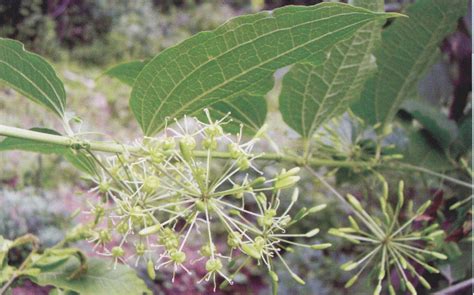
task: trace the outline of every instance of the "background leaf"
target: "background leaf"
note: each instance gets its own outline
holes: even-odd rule
[[[2,82],[13,88],[31,100],[51,110],[61,117],[63,117],[66,103],[66,95],[62,81],[58,78],[52,66],[45,60],[41,57],[31,52],[25,51],[23,44],[15,40],[0,38],[0,83]]]
[[[115,78],[124,83],[130,86],[132,86],[138,76],[140,72],[144,67],[149,60],[142,61],[136,60],[138,61],[132,61],[119,64],[112,67],[105,71],[102,75],[106,75],[110,77]]]
[[[406,14],[410,17],[396,19],[393,24],[383,31],[381,47],[375,51],[378,69],[377,74],[369,80],[365,87],[360,100],[352,108],[355,113],[372,125],[378,122],[386,124],[392,121],[402,102],[409,97],[416,89],[417,84],[425,72],[439,57],[439,45],[445,36],[454,30],[458,19],[466,13],[467,5],[467,0],[455,0],[451,1],[439,0],[420,0],[408,7]]]
[[[0,151],[17,150],[48,154],[56,154],[64,156],[71,164],[80,170],[90,175],[95,175],[96,167],[94,160],[88,155],[81,151],[75,151],[70,148],[55,144],[39,142],[38,141],[18,138],[8,137],[0,142]],[[51,129],[41,128],[33,128],[30,130],[57,135],[61,134]]]
[[[83,295],[91,295],[112,294],[116,295],[145,294],[150,294],[144,282],[138,277],[133,269],[127,266],[119,264],[113,269],[111,262],[97,259],[92,259],[88,260],[88,267],[87,272],[82,274],[77,279],[70,279],[69,276],[77,270],[80,264],[78,259],[74,257],[70,257],[66,262],[58,265],[49,266],[42,270],[38,276],[30,278],[36,283],[42,286],[53,286],[67,290],[75,291]]]
[[[309,64],[297,64],[293,66],[283,79],[282,89],[279,99],[280,110],[286,123],[305,138],[310,137],[317,128],[333,117],[340,115],[345,112],[354,99],[358,98],[367,79],[376,70],[375,59],[371,53],[380,39],[382,21],[368,23],[349,39],[338,43],[330,52],[329,58],[324,64],[316,66]],[[384,12],[384,2],[380,0],[354,0],[353,5],[381,12]]]
[[[437,109],[427,103],[417,100],[410,100],[404,102],[400,108],[408,113],[423,126],[444,150],[448,152],[450,145],[458,138],[458,129],[455,123],[449,119]]]
[[[360,27],[374,20],[386,18],[387,14],[378,14],[362,9],[338,3],[325,3],[310,7],[292,6],[252,15],[238,17],[228,22],[211,32],[200,33],[176,46],[169,48],[158,55],[141,71],[133,87],[130,104],[135,116],[146,135],[153,135],[164,127],[167,118],[180,118],[184,115],[194,115],[204,108],[223,101],[234,101],[251,97],[263,97],[273,86],[273,73],[279,68],[304,60],[318,64],[324,61],[327,51],[335,44],[352,36]]]

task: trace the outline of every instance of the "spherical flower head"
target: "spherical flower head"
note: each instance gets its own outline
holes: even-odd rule
[[[185,249],[191,242],[200,246],[200,259],[205,259],[207,274],[203,280],[215,279],[217,273],[231,284],[233,276],[227,277],[223,259],[246,263],[255,262],[266,267],[269,273],[273,271],[272,259],[285,259],[279,254],[291,246],[314,247],[293,241],[307,236],[287,233],[288,228],[312,212],[311,208],[295,215],[290,212],[297,199],[293,198],[290,205],[284,208],[280,207],[283,191],[294,187],[299,178],[299,168],[284,170],[277,175],[264,176],[253,164],[255,157],[251,151],[259,139],[255,138],[245,142],[241,132],[235,136],[224,132],[224,120],[214,121],[207,112],[208,119],[206,123],[186,118],[183,125],[176,123],[178,129],[168,128],[164,137],[147,138],[142,142],[138,142],[140,153],[126,153],[122,156],[107,158],[101,176],[94,180],[98,187],[103,180],[111,185],[107,192],[109,204],[102,214],[110,229],[103,238],[98,233],[95,242],[111,241],[111,230],[120,237],[120,249],[131,243],[135,248],[136,261],[157,261],[153,269],[173,265],[173,278],[178,266],[187,272]],[[215,245],[216,227],[227,231],[227,244],[223,244],[218,251]],[[118,258],[123,257],[118,249],[113,248],[108,255]],[[116,174],[110,174],[107,168],[116,170]],[[222,154],[229,157],[223,160]]]

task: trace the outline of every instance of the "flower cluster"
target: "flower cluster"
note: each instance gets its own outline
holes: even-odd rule
[[[278,280],[271,261],[278,257],[297,281],[304,283],[285,263],[282,253],[295,246],[323,249],[331,245],[327,244],[310,245],[298,242],[298,238],[311,238],[320,231],[316,229],[304,234],[289,234],[287,229],[306,216],[323,209],[324,205],[302,209],[294,215],[289,214],[298,197],[298,189],[294,188],[289,206],[285,208],[280,207],[280,197],[287,195],[284,191],[293,188],[299,179],[299,168],[284,170],[271,177],[264,177],[253,164],[253,160],[259,156],[252,153],[252,149],[259,139],[259,134],[248,142],[242,142],[242,131],[234,137],[224,132],[222,126],[227,123],[224,119],[215,122],[206,110],[208,122],[204,123],[196,119],[185,119],[184,123],[176,122],[176,129],[168,128],[163,136],[158,138],[146,138],[139,143],[141,152],[119,155],[103,160],[101,175],[93,180],[97,185],[93,190],[102,195],[102,202],[91,205],[90,214],[94,216],[94,228],[90,240],[99,252],[122,261],[133,260],[146,262],[149,275],[153,278],[156,270],[169,266],[173,272],[173,281],[176,272],[182,270],[189,273],[189,266],[197,260],[203,260],[207,272],[201,281],[213,280],[215,289],[217,275],[231,284],[236,273],[245,265],[254,260],[266,267],[273,280]],[[186,251],[197,245],[199,259],[191,259]],[[128,257],[126,251],[133,244],[134,254]],[[218,234],[220,239],[227,243],[217,243]],[[120,242],[112,246],[114,240]]]
[[[413,212],[413,204],[408,204],[410,216],[405,222],[400,223],[399,219],[404,202],[404,184],[400,181],[398,189],[398,202],[394,208],[388,203],[388,185],[382,178],[383,192],[379,199],[382,216],[378,217],[367,213],[359,201],[352,195],[347,195],[347,200],[353,210],[355,218],[349,216],[350,227],[331,229],[329,233],[336,236],[344,238],[357,245],[363,245],[364,252],[358,260],[348,262],[340,266],[344,271],[359,270],[347,283],[345,287],[349,287],[355,283],[362,272],[367,268],[372,269],[372,273],[377,279],[377,284],[373,294],[380,294],[383,288],[382,283],[386,277],[389,294],[396,294],[392,279],[392,271],[397,272],[400,282],[400,287],[403,291],[407,290],[413,295],[417,293],[407,274],[419,281],[425,288],[430,289],[430,285],[419,272],[415,265],[421,266],[430,273],[440,273],[437,269],[427,262],[434,258],[444,260],[448,258],[444,254],[431,250],[436,237],[445,233],[434,224],[422,229],[418,229],[412,225],[424,212],[430,206],[431,201],[426,202]],[[359,227],[358,221],[364,225]]]

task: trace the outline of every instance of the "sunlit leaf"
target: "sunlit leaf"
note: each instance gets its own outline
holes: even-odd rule
[[[348,5],[336,3],[325,3],[308,7],[294,6],[284,7],[273,11],[238,17],[226,23],[213,31],[200,33],[181,43],[158,54],[140,73],[133,87],[130,104],[132,111],[146,135],[152,135],[165,127],[167,118],[180,118],[185,115],[194,115],[204,108],[220,102],[236,101],[252,97],[263,97],[273,86],[273,73],[279,68],[301,61],[310,61],[315,64],[323,63],[331,47],[340,41],[350,38],[359,28],[373,21],[388,18],[389,14],[377,13]]]

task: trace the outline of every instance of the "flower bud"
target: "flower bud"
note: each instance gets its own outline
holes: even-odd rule
[[[153,260],[148,260],[147,265],[147,273],[150,279],[153,280],[156,278],[156,274],[153,262],[151,261]]]
[[[286,176],[288,177],[281,178],[277,178],[276,182],[275,180],[274,188],[278,190],[279,189],[283,189],[291,187],[295,185],[300,179],[300,177],[298,176]]]
[[[160,223],[157,223],[149,227],[147,227],[139,231],[139,235],[144,236],[145,236],[157,233],[161,230],[162,227]]]
[[[194,138],[188,135],[187,135],[181,139],[179,143],[179,147],[183,158],[186,162],[191,162],[192,158],[193,158],[192,151],[196,146],[196,143]]]
[[[270,278],[271,278],[273,282],[278,282],[279,280],[278,276],[275,272],[271,271],[269,271]]]
[[[170,250],[170,258],[174,263],[181,264],[186,260],[186,254],[184,252],[176,250],[172,250],[171,252]]]
[[[219,258],[215,258],[213,259],[209,259],[206,263],[205,267],[207,272],[217,272],[221,271],[222,267],[222,263]]]
[[[294,273],[291,273],[292,278],[297,282],[302,285],[305,285],[305,281],[300,278],[299,276]]]
[[[241,250],[246,254],[258,260],[261,258],[261,253],[255,247],[255,246],[248,244],[242,244],[241,246]]]
[[[236,161],[237,167],[238,167],[240,171],[244,171],[249,169],[251,164],[250,165],[250,160],[246,157],[244,156],[240,156],[242,157],[238,158],[237,163]]]
[[[313,245],[312,244],[310,248],[314,250],[323,250],[328,248],[332,246],[332,244],[328,243],[323,243],[321,244],[317,244]]]
[[[118,258],[116,257],[120,257],[124,256],[125,252],[124,251],[121,247],[116,247],[118,246],[114,247],[113,247],[111,251],[112,256]]]

